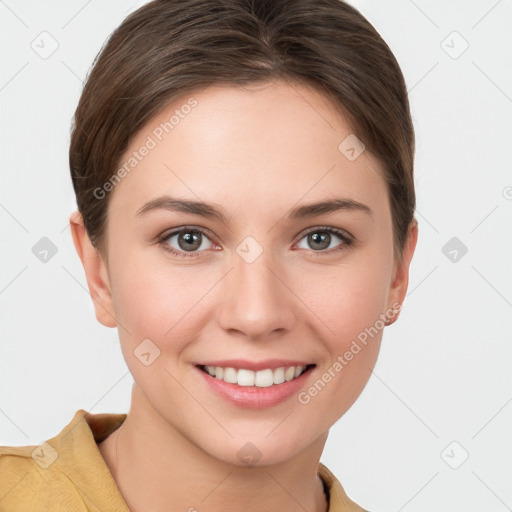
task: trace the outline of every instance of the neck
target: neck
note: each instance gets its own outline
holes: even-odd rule
[[[126,503],[132,512],[145,510],[190,511],[231,512],[274,511],[327,512],[328,505],[321,480],[317,473],[319,459],[327,438],[327,433],[314,441],[304,450],[285,461],[267,466],[238,466],[218,459],[205,452],[170,425],[152,408],[138,386],[134,384],[131,407],[126,419],[118,429],[98,446]]]

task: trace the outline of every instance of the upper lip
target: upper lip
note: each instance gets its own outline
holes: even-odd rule
[[[198,363],[198,366],[209,366],[226,368],[231,367],[237,369],[246,369],[256,371],[267,369],[275,369],[283,367],[312,366],[312,363],[286,359],[270,359],[259,361],[252,361],[241,359],[237,359],[235,360],[229,360],[207,361]]]

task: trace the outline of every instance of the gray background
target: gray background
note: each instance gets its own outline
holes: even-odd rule
[[[511,370],[512,245],[511,230],[512,189],[511,160],[512,132],[511,1],[424,1],[352,1],[377,29],[397,56],[407,82],[417,139],[416,168],[417,210],[420,238],[412,265],[409,291],[399,321],[385,330],[381,352],[374,374],[358,401],[331,430],[322,461],[335,473],[351,498],[372,511],[512,511],[512,382]],[[45,2],[0,0],[0,117],[1,121],[0,186],[1,258],[0,273],[0,445],[36,445],[57,434],[81,407],[92,412],[128,412],[132,380],[123,361],[116,329],[105,328],[96,321],[83,270],[74,249],[67,220],[76,205],[68,170],[69,127],[87,71],[105,39],[130,11],[146,2],[82,0]],[[41,262],[41,238],[47,237],[54,247]]]

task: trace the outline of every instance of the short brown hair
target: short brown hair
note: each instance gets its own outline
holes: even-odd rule
[[[144,125],[174,99],[190,91],[213,84],[240,85],[281,79],[313,86],[325,94],[345,114],[353,132],[383,165],[391,206],[395,255],[401,259],[409,225],[414,218],[415,198],[413,175],[414,133],[405,83],[401,70],[391,50],[371,24],[353,7],[339,0],[154,0],[131,13],[111,35],[95,59],[86,81],[73,120],[69,157],[71,176],[79,210],[92,243],[101,252],[106,251],[105,228],[107,219],[108,197],[99,200],[94,192],[113,176],[130,141]]]

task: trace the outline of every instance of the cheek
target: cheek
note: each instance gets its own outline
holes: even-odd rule
[[[308,299],[304,301],[320,320],[315,323],[320,326],[319,336],[327,353],[312,385],[303,391],[299,401],[303,406],[316,411],[323,416],[325,425],[329,426],[350,408],[364,388],[370,377],[378,356],[384,325],[381,315],[384,311],[388,291],[389,275],[389,262],[383,257],[373,257],[369,251],[366,255],[359,255],[342,266],[333,267],[323,275],[303,273],[307,277],[303,279],[299,293]]]
[[[124,337],[129,336],[136,338],[161,338],[162,334],[171,327],[173,318],[178,312],[180,298],[176,292],[180,288],[171,282],[171,278],[150,262],[134,254],[113,255],[112,259],[112,273],[111,280],[112,286],[113,302],[117,320]]]
[[[199,336],[200,327],[197,315],[200,314],[200,308],[195,306],[212,285],[208,282],[197,282],[193,275],[180,269],[173,269],[154,260],[149,261],[139,255],[139,258],[127,256],[117,264],[112,283],[114,306],[119,328],[123,356],[134,379],[149,397],[168,396],[173,389],[172,380],[165,369],[174,366],[174,360],[184,349],[189,342]]]
[[[162,256],[138,254],[135,250],[133,255],[127,254],[116,261],[112,284],[114,308],[123,342],[123,349],[128,356],[145,339],[151,339],[161,351],[160,362],[181,353],[190,341],[199,338],[202,326],[201,320],[206,321],[205,308],[209,292],[219,279],[212,271],[200,271],[192,265],[174,266]]]
[[[364,255],[359,255],[348,262],[340,264],[335,267],[327,267],[323,270],[307,271],[301,272],[300,278],[297,282],[296,294],[303,300],[307,314],[317,317],[316,324],[320,325],[323,333],[330,346],[330,352],[343,350],[360,332],[374,324],[384,309],[388,292],[389,274],[387,263]]]

